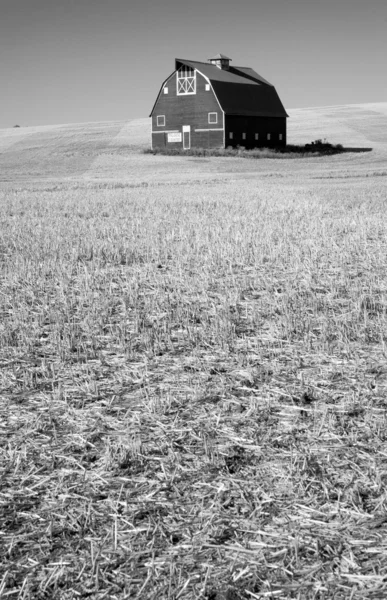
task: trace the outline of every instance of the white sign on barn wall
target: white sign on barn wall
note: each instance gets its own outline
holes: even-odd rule
[[[168,143],[173,142],[181,142],[182,140],[182,134],[179,132],[175,132],[171,133],[168,133],[167,135],[167,139]]]

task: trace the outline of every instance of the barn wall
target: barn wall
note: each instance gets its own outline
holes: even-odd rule
[[[231,146],[243,146],[247,148],[286,146],[286,118],[278,117],[254,117],[232,116],[226,116],[225,143],[226,147]],[[259,139],[255,141],[255,133],[258,133]],[[271,134],[271,139],[267,141],[267,134]],[[233,139],[230,138],[230,132],[233,132]],[[243,133],[246,133],[246,140],[243,139]],[[282,134],[282,141],[279,140],[279,134]]]
[[[180,141],[172,142],[168,141],[168,132],[182,133],[183,126],[189,125],[191,129],[191,147],[206,148],[223,147],[224,131],[224,120],[223,113],[212,89],[206,91],[205,87],[207,80],[197,71],[196,76],[196,93],[187,95],[177,95],[177,87],[176,74],[172,75],[165,85],[168,89],[168,94],[164,94],[162,90],[152,112],[152,147],[157,148],[170,147],[183,148],[183,135]],[[216,124],[209,124],[208,119],[208,112],[216,112],[218,121]],[[157,126],[157,118],[160,114],[165,116],[165,126]]]
[[[221,131],[217,131],[197,132],[195,134],[195,146],[191,147],[210,149],[209,148],[224,148],[224,134],[223,130],[219,130]]]

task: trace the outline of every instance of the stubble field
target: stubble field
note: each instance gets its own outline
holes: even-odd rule
[[[303,143],[321,137],[346,146],[373,147],[372,152],[295,160],[170,157],[141,154],[149,139],[148,120],[0,131],[0,597],[26,599],[125,598],[208,600],[385,598],[387,594],[387,367],[386,352],[387,332],[387,104],[290,110],[289,143]]]

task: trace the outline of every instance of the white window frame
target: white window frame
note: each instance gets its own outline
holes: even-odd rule
[[[267,135],[267,140],[270,141],[271,139],[271,135],[269,132]]]
[[[165,115],[157,115],[157,119],[156,121],[157,127],[165,127]],[[163,122],[161,123],[159,122],[160,118]]]
[[[229,139],[233,139],[233,132],[229,132]]]
[[[176,89],[177,95],[192,95],[196,94],[196,70],[190,67],[182,66],[176,72]],[[189,73],[190,75],[185,75]]]
[[[205,91],[210,91],[210,85],[211,84],[207,83],[205,85]]]
[[[164,94],[168,94],[168,87],[164,87]]]
[[[217,124],[218,122],[218,113],[216,112],[209,112],[208,115],[208,123],[211,124]],[[213,120],[214,116],[215,114],[215,120]]]

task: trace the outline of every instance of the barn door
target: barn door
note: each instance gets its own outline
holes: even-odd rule
[[[190,126],[186,125],[188,126],[183,126],[183,149],[190,149]]]

